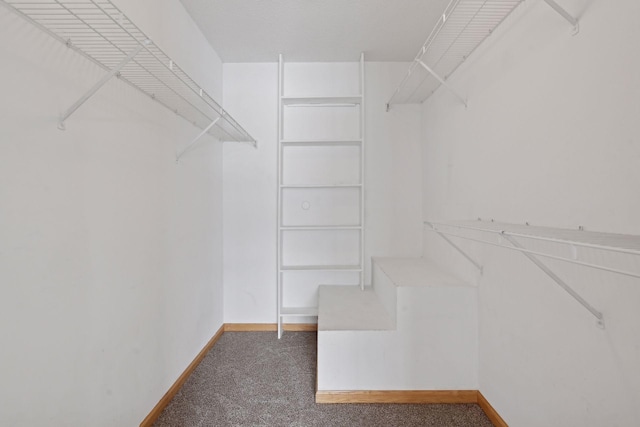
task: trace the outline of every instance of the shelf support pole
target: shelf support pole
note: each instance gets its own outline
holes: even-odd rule
[[[86,93],[79,99],[61,115],[58,124],[58,128],[62,130],[66,129],[64,121],[70,116],[99,90],[105,84],[113,77],[117,75],[124,66],[128,63],[144,48],[152,42],[147,39],[137,47],[124,59],[114,68],[98,82]]]
[[[602,313],[597,310],[575,291],[563,280],[559,277],[533,254],[521,251],[525,256],[546,274],[592,314],[596,317],[598,326],[604,329],[604,318]],[[514,247],[520,249],[525,249],[521,244],[512,237],[502,232],[499,234]]]
[[[452,93],[456,97],[464,104],[465,108],[467,107],[467,101],[456,92],[447,82],[421,60],[417,60],[418,63],[429,73]]]
[[[215,119],[206,127],[176,156],[176,162],[179,162],[180,158],[189,151],[195,147],[199,142],[204,135],[223,117],[224,113],[223,112],[220,116]]]
[[[425,224],[429,225],[433,231],[441,237],[450,245],[479,270],[481,275],[483,272],[483,266],[476,261],[450,239],[436,228],[431,222],[425,221]]]
[[[574,17],[570,14],[561,6],[554,0],[544,0],[547,4],[565,19],[573,26],[575,35],[579,32],[579,20]]]

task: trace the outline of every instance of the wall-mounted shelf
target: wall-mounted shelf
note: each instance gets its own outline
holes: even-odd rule
[[[292,63],[286,63],[280,54],[278,69],[278,134],[277,269],[278,338],[282,335],[283,318],[294,316],[317,316],[318,290],[319,285],[364,285],[364,183],[365,138],[364,129],[364,55],[360,55],[360,61],[347,63],[315,63],[302,66]],[[344,79],[345,88],[336,91],[332,78]]]
[[[284,96],[281,98],[283,106],[299,106],[303,105],[314,106],[354,106],[362,103],[362,96],[356,95],[352,96],[332,96],[292,97]]]
[[[282,140],[280,145],[287,146],[326,146],[358,146],[362,144],[362,140]]]
[[[345,271],[362,272],[362,267],[358,265],[302,265],[298,266],[282,266],[281,269],[283,271]]]
[[[410,104],[423,102],[442,85],[446,87],[466,106],[467,102],[466,98],[458,94],[447,82],[448,78],[523,0],[451,0],[427,39],[417,54],[400,84],[387,103],[387,110],[394,104]],[[543,0],[571,24],[577,33],[578,21],[553,0]]]
[[[480,264],[470,256],[460,247],[450,240],[451,237],[463,239],[521,252],[590,312],[597,320],[599,326],[604,327],[603,314],[592,306],[538,258],[551,259],[570,263],[636,278],[640,278],[640,273],[610,266],[600,261],[609,260],[609,257],[595,257],[596,261],[580,259],[584,251],[590,250],[612,252],[633,256],[640,256],[640,236],[596,232],[525,225],[510,224],[477,220],[479,221],[445,221],[441,222],[425,221],[428,229],[438,234],[482,271]],[[543,247],[530,248],[530,242],[541,242]]]
[[[222,141],[246,142],[256,146],[256,142],[222,107],[179,67],[113,4],[108,0],[0,0],[1,4],[104,69],[108,74],[81,98],[60,116],[60,127],[64,129],[64,121],[112,77],[117,77],[206,132]],[[197,137],[186,149],[197,142]]]

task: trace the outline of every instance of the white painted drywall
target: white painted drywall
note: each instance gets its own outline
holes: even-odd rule
[[[3,62],[0,81],[0,269],[0,425],[22,426],[49,425],[131,426],[139,424],[222,324],[222,145],[207,137],[205,142],[175,165],[175,152],[199,132],[194,127],[120,81],[113,80],[68,119],[66,132],[56,129],[57,116],[103,75],[102,70],[5,9],[0,7],[0,53]],[[221,62],[177,1],[119,1],[117,5],[214,96],[221,95]]]
[[[232,111],[259,142],[259,148],[256,152],[242,146],[230,145],[224,147],[224,252],[225,322],[263,322],[272,323],[276,321],[276,253],[277,147],[277,63],[239,63],[224,65],[224,92],[225,106]],[[366,144],[366,211],[365,253],[367,277],[365,282],[370,283],[370,256],[415,256],[421,253],[421,202],[420,109],[416,106],[399,107],[386,114],[385,104],[405,72],[408,63],[366,63],[365,70],[366,111],[365,120]],[[342,90],[344,82],[333,79],[332,74],[318,74],[319,85],[339,85]]]
[[[450,79],[450,84],[470,100],[467,110],[442,88],[423,105],[424,219],[455,219],[494,218],[502,221],[573,228],[583,225],[588,230],[640,234],[640,199],[637,186],[640,182],[640,48],[640,27],[636,23],[640,5],[632,0],[614,2],[573,0],[561,3],[580,18],[580,33],[573,37],[570,25],[543,2],[525,2]],[[638,280],[547,261],[552,268],[606,316],[606,330],[597,329],[593,317],[520,254],[462,242],[486,267],[479,281],[480,390],[503,417],[513,426],[640,426],[640,288]],[[436,236],[425,232],[425,254],[457,270],[468,270],[467,262]],[[626,267],[640,267],[638,259]]]

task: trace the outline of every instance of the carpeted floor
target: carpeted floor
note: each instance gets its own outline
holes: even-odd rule
[[[316,332],[286,332],[280,341],[275,332],[226,332],[207,355],[157,421],[154,426],[196,427],[256,426],[294,426],[299,427],[330,426],[364,426],[368,427],[389,426],[427,426],[448,427],[459,426],[488,427],[492,425],[479,406],[472,404],[443,405],[373,404],[314,404],[316,356]]]

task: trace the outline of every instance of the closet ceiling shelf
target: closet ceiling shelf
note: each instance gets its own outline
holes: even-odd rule
[[[0,4],[24,18],[35,26],[90,60],[109,73],[104,79],[61,116],[60,127],[64,126],[64,121],[102,85],[107,82],[109,75],[114,75],[201,129],[208,129],[208,133],[222,141],[248,142],[256,147],[256,141],[201,87],[180,68],[109,0],[0,0]]]

